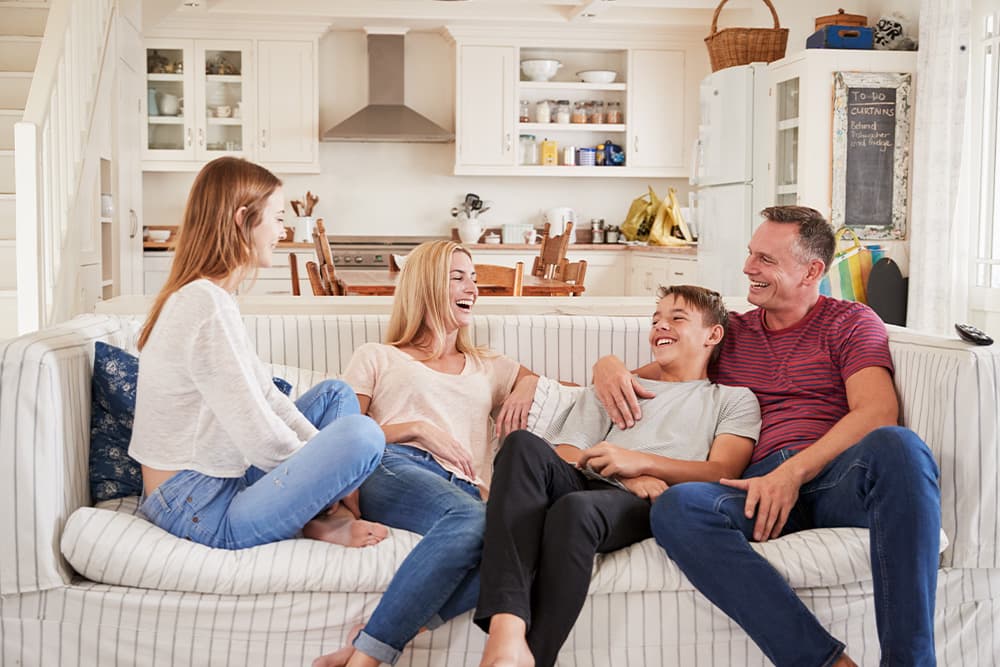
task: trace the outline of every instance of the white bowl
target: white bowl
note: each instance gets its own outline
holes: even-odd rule
[[[610,70],[587,70],[583,71],[577,72],[577,76],[581,78],[583,82],[590,83],[608,84],[614,82],[617,76],[617,72]]]
[[[552,59],[530,59],[521,61],[521,68],[523,73],[529,80],[541,82],[548,81],[555,75],[558,69],[562,67],[562,62]]]
[[[170,230],[149,230],[149,240],[157,242],[165,242],[169,239],[171,234]]]

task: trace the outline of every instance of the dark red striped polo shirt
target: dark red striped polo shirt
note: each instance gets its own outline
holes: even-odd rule
[[[819,301],[800,322],[786,329],[769,332],[763,325],[763,311],[758,308],[743,314],[730,313],[729,327],[718,364],[710,370],[710,377],[719,384],[749,387],[759,399],[762,415],[761,435],[753,451],[752,462],[758,461],[775,451],[785,449],[799,450],[810,445],[823,435],[848,412],[845,380],[865,367],[882,366],[893,372],[886,327],[867,305],[820,296]]]

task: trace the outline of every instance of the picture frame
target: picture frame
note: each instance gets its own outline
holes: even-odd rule
[[[850,226],[861,240],[905,240],[908,215],[912,122],[912,74],[906,73],[834,72],[833,137],[831,222],[835,228]]]

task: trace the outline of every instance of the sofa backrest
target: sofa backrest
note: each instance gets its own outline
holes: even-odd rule
[[[0,527],[8,538],[0,542],[0,595],[40,590],[67,584],[72,574],[59,552],[61,529],[72,510],[89,503],[87,474],[91,375],[94,341],[102,340],[134,351],[141,316],[89,315],[0,345]],[[1000,480],[997,379],[1000,374],[1000,351],[892,328],[890,336],[904,423],[920,434],[931,447],[942,469],[943,526],[952,544],[943,555],[943,565],[959,567],[1000,567],[998,505]],[[478,315],[472,328],[475,341],[510,356],[540,374],[581,384],[590,382],[592,365],[601,355],[616,354],[632,368],[649,362],[648,317],[620,317],[553,315]],[[365,342],[382,340],[387,315],[248,315],[243,318],[258,354],[267,362],[316,370],[333,376],[341,372],[356,347]]]

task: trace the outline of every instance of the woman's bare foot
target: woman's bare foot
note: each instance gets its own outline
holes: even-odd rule
[[[526,634],[526,624],[524,620],[512,614],[503,613],[494,615],[490,622],[489,635],[484,650],[480,667],[534,667],[534,660],[525,638]]]
[[[313,519],[305,525],[302,532],[305,537],[349,547],[363,547],[375,545],[387,537],[388,533],[388,528],[382,524],[358,519],[341,503],[336,503],[328,512]]]
[[[355,652],[353,642],[363,628],[364,624],[358,624],[351,629],[345,646],[329,654],[321,656],[313,661],[312,667],[344,667]]]

